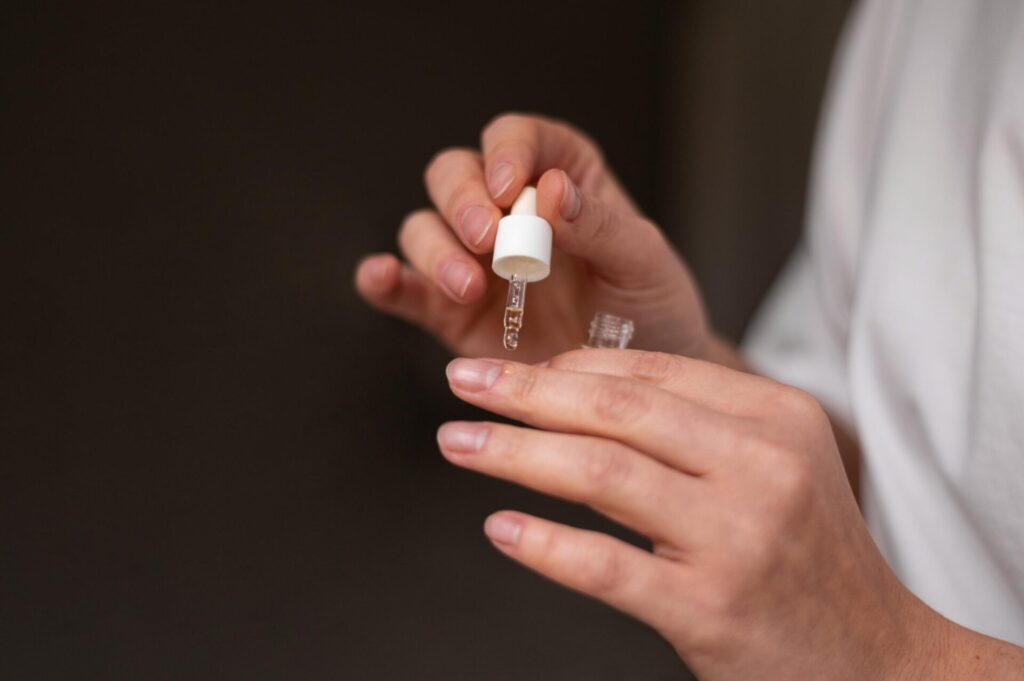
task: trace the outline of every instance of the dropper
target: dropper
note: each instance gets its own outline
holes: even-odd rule
[[[508,350],[514,350],[518,347],[520,330],[522,326],[527,283],[543,280],[550,272],[552,229],[549,223],[537,215],[536,202],[536,188],[527,185],[511,206],[510,213],[499,221],[496,237],[492,265],[493,271],[510,282],[503,321],[503,346]]]

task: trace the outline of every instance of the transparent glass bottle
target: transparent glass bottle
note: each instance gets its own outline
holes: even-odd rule
[[[623,349],[627,348],[633,337],[634,331],[634,325],[631,320],[606,313],[598,312],[590,322],[588,339],[584,347],[593,348],[608,348]]]

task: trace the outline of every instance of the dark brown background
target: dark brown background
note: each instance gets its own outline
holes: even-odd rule
[[[790,248],[800,227],[807,158],[829,57],[848,2],[841,0],[622,2],[526,0],[503,6],[461,0],[444,4],[324,3],[306,5],[83,3],[73,8],[9,7],[1,19],[0,290],[4,402],[0,426],[0,679],[685,679],[671,650],[643,626],[549,584],[499,557],[481,537],[481,521],[492,509],[512,507],[591,527],[610,527],[583,510],[450,468],[436,452],[432,437],[440,421],[473,414],[446,394],[441,376],[446,356],[416,330],[369,313],[350,289],[351,270],[362,252],[391,247],[401,216],[426,202],[419,179],[426,160],[442,146],[474,143],[481,125],[503,109],[535,110],[572,120],[595,136],[642,206],[661,221],[699,274],[718,327],[736,337]]]

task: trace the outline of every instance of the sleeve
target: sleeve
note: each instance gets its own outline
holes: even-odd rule
[[[746,358],[756,370],[773,379],[804,389],[817,397],[831,413],[851,426],[856,426],[850,395],[848,350],[865,225],[869,223],[875,160],[886,117],[888,94],[895,86],[900,29],[908,20],[913,3],[890,0],[869,0],[856,4],[838,46],[823,109],[812,168],[806,229],[802,240],[753,321],[744,344]]]
[[[744,342],[744,355],[756,371],[775,380],[803,389],[814,395],[830,412],[848,424],[853,424],[848,392],[845,343],[826,310],[822,289],[816,282],[816,273],[806,245],[802,243],[795,251],[754,319]]]

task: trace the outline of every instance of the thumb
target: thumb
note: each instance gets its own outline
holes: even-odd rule
[[[544,173],[538,183],[537,212],[553,226],[553,243],[565,253],[583,259],[592,265],[595,275],[618,287],[630,289],[643,288],[665,279],[667,273],[679,268],[680,263],[674,251],[658,228],[650,221],[634,212],[607,204],[593,195],[582,192],[563,170],[553,169]]]

